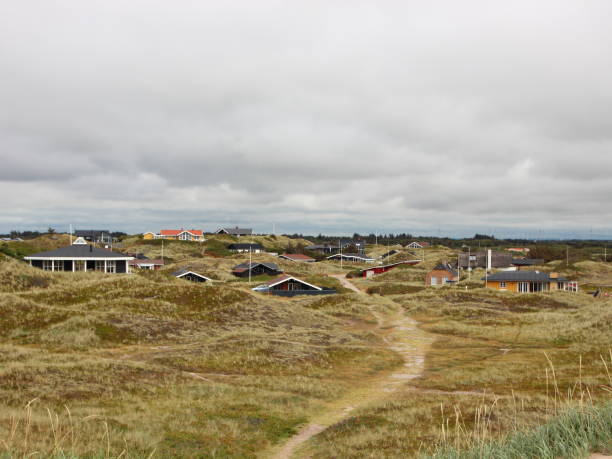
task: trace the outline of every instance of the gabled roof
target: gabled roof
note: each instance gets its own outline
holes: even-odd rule
[[[188,274],[191,274],[197,277],[210,281],[211,279],[205,276],[193,271],[186,269],[180,269],[180,270],[173,272],[172,275],[178,278],[180,278]]]
[[[245,271],[250,269],[254,269],[256,267],[260,265],[267,267],[269,269],[276,271],[282,271],[278,265],[274,263],[268,262],[245,262],[235,266],[233,269],[235,271]]]
[[[196,229],[186,230],[182,229],[178,230],[173,230],[163,229],[160,231],[160,235],[165,236],[177,236],[182,233],[188,233],[195,236],[202,236],[203,234],[202,230],[194,230]]]
[[[284,258],[293,261],[315,261],[315,259],[306,255],[302,254],[292,254],[286,253],[278,256],[280,258]]]
[[[292,276],[287,275],[283,275],[276,278],[258,286],[252,289],[255,290],[263,290],[268,289],[291,280],[307,285],[317,290],[322,290],[322,288],[314,285]]]
[[[234,243],[227,246],[229,250],[235,250],[254,249],[258,249],[263,250],[263,246],[261,244],[257,243]]]
[[[421,262],[421,260],[403,260],[405,261],[401,261],[388,264],[384,265],[371,266],[360,270],[361,272],[373,270],[378,269],[382,269],[389,268],[400,265],[405,264],[411,265],[415,265]]]
[[[105,249],[94,247],[88,244],[81,244],[79,243],[57,249],[34,254],[24,257],[25,260],[50,259],[75,259],[79,258],[88,259],[115,259],[130,260],[134,258],[121,253],[115,252]]]
[[[496,281],[501,281],[510,282],[514,281],[519,282],[564,282],[569,281],[565,278],[560,276],[558,277],[550,277],[550,273],[546,273],[538,271],[509,271],[505,272],[501,272],[489,275],[481,280]]]
[[[252,229],[250,228],[240,228],[236,226],[237,227],[231,228],[219,228],[216,233],[218,234],[221,233],[226,233],[230,235],[248,235],[252,234]]]

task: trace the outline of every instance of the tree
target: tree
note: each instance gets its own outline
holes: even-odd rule
[[[54,228],[50,227],[47,229],[47,233],[50,234],[55,234],[56,232]]]

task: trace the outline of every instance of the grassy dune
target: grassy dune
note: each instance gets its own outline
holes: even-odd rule
[[[104,454],[146,457],[154,451],[157,457],[196,457],[204,452],[209,456],[251,457],[292,434],[297,426],[364,377],[398,365],[398,357],[384,347],[373,330],[376,322],[370,309],[378,307],[375,299],[356,302],[351,294],[290,300],[255,294],[239,284],[203,286],[169,278],[158,272],[124,277],[97,273],[47,273],[6,258],[0,260],[0,361],[0,452],[20,455],[37,451],[86,455]]]
[[[424,373],[395,394],[393,399],[361,408],[351,417],[315,437],[302,452],[319,457],[367,457],[373,450],[381,457],[402,457],[418,455],[444,457],[558,457],[565,446],[569,449],[565,457],[582,457],[589,448],[612,453],[612,433],[604,431],[610,424],[610,409],[605,407],[612,397],[612,355],[609,350],[612,339],[612,301],[594,299],[588,295],[559,292],[536,295],[523,295],[479,289],[465,291],[458,288],[427,288],[411,294],[390,295],[385,297],[401,304],[407,314],[419,321],[421,327],[437,338],[427,354]],[[599,423],[592,434],[592,442],[556,444],[566,438],[559,434],[545,446],[543,431],[530,430],[550,421],[550,432],[585,422],[582,428],[587,429],[592,419],[582,412],[592,413]],[[538,438],[542,441],[542,455],[532,453]],[[516,449],[522,438],[532,448]],[[519,432],[505,439],[505,434]]]

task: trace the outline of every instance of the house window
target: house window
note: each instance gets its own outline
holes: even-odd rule
[[[446,284],[448,282],[448,278],[447,277],[443,277],[442,280],[442,284]]]
[[[505,289],[506,287],[506,282],[504,281],[500,281],[499,283],[499,287]]]
[[[518,288],[519,292],[524,293],[530,292],[529,291],[529,283],[527,282],[519,282]]]
[[[95,263],[95,270],[104,272],[105,270],[105,264],[104,260],[96,260]]]
[[[114,260],[109,260],[108,262],[107,260],[106,271],[108,273],[116,273],[116,261]]]
[[[55,260],[57,261],[53,261],[54,269],[54,271],[64,271],[64,262],[60,260]]]
[[[184,232],[179,235],[179,239],[182,240],[188,240],[189,235],[187,234],[189,233]]]
[[[53,261],[51,260],[43,260],[43,270],[48,271],[52,271],[53,269]]]
[[[84,260],[75,260],[73,261],[74,271],[85,271],[86,261]]]
[[[432,276],[431,279],[431,285],[437,285],[437,277]]]

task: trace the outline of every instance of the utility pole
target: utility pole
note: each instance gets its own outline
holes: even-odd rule
[[[164,259],[164,240],[162,237],[161,242],[162,240],[161,249],[161,259],[163,265]]]
[[[570,265],[569,264],[569,245],[566,245],[566,266]]]
[[[471,248],[472,247],[468,246],[468,280],[471,281]]]
[[[249,272],[248,280],[249,284],[251,283],[251,279],[252,263],[251,246],[249,246],[249,263],[248,274]]]
[[[71,223],[69,227],[70,241],[70,245],[72,245],[72,236],[73,232],[72,229],[72,225]]]
[[[339,242],[340,264],[341,269],[343,269],[343,265],[342,248],[342,242],[340,238]]]

